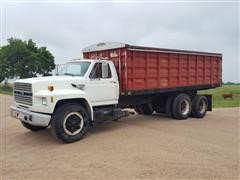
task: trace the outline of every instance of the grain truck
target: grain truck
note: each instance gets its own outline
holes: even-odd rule
[[[17,80],[14,84],[14,92],[15,104],[11,108],[11,113],[12,117],[19,119],[23,126],[30,130],[34,131],[45,130],[49,125],[54,136],[66,143],[70,143],[80,140],[94,124],[108,120],[116,121],[133,113],[130,109],[134,109],[139,115],[151,115],[154,113],[164,113],[169,117],[179,120],[183,120],[189,117],[198,118],[203,118],[207,111],[211,111],[212,107],[212,102],[211,95],[198,95],[196,91],[206,89],[215,88],[221,85],[222,81],[222,55],[218,53],[201,52],[193,51],[170,49],[136,46],[122,43],[112,42],[103,42],[86,47],[82,51],[84,59],[71,61],[66,64],[58,76],[41,77]]]

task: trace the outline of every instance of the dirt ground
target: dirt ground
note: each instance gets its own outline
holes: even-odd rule
[[[23,128],[19,121],[10,117],[9,112],[9,107],[13,101],[13,97],[1,95],[1,148],[1,178],[4,179],[181,179],[236,179],[240,178],[239,173],[239,116],[240,108],[225,108],[215,109],[211,112],[203,119],[195,119],[191,118],[183,121],[169,119],[163,115],[155,115],[151,116],[135,115],[121,120],[117,122],[108,122],[100,124],[89,130],[84,139],[78,142],[70,144],[63,144],[53,138],[50,129],[40,132],[31,132]]]

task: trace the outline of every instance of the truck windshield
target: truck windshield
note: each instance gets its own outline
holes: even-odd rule
[[[63,75],[78,76],[84,76],[88,69],[90,65],[90,62],[71,62],[66,64],[62,67],[61,68],[59,71],[59,75]]]

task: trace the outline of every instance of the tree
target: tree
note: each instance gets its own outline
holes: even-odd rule
[[[24,41],[20,39],[15,38],[12,38],[8,39],[8,44],[0,48],[0,82],[4,80],[5,77],[10,78],[17,77],[24,78],[35,77],[39,74],[40,75],[50,75],[51,71],[55,68],[54,60],[54,56],[48,51],[46,47],[40,47],[38,48],[34,42],[30,38],[28,41]]]

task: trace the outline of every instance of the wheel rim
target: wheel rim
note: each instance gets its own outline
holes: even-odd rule
[[[199,106],[199,112],[202,114],[204,114],[207,108],[207,105],[205,101],[203,100],[201,100]]]
[[[82,130],[84,123],[84,122],[83,118],[81,114],[77,112],[72,112],[68,114],[64,119],[63,124],[63,128],[66,134],[67,133],[68,135],[72,135],[72,136],[77,134]]]
[[[183,100],[180,105],[181,111],[181,112],[183,115],[187,115],[188,114],[190,109],[190,105],[188,101],[187,100]]]

